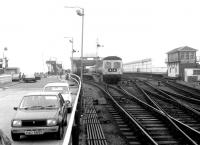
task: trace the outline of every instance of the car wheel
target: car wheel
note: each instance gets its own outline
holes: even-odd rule
[[[12,133],[11,131],[11,136],[13,140],[14,141],[18,141],[20,139],[20,135],[18,134]]]
[[[63,125],[60,125],[58,131],[56,135],[57,140],[61,140],[63,137],[64,133],[64,129]]]

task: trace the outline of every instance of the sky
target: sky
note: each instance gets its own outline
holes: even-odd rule
[[[148,58],[152,58],[154,67],[166,67],[165,60],[167,57],[167,52],[178,47],[187,46],[200,50],[200,2],[197,0],[16,0],[0,0],[0,57],[3,57],[3,50],[6,46],[8,50],[4,54],[9,60],[9,67],[20,67],[22,72],[32,71],[36,72],[43,71],[47,69],[45,61],[50,59],[55,60],[63,64],[64,68],[70,68],[70,58],[72,54],[72,44],[69,40],[73,38],[73,47],[77,52],[73,55],[80,58],[81,52],[82,16],[77,15],[76,11],[79,7],[84,9],[83,50],[84,57],[98,54],[101,57],[112,55],[120,56],[124,63]],[[99,47],[97,52],[96,45],[97,42],[104,47]],[[67,7],[78,7],[76,8],[65,8]],[[196,55],[200,56],[198,50]]]

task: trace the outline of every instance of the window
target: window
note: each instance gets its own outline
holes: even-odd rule
[[[190,59],[194,59],[195,57],[195,53],[194,52],[190,52]]]
[[[36,106],[40,107],[40,106],[44,107],[47,106],[51,106],[49,105],[57,107],[58,105],[58,100],[57,96],[49,95],[50,96],[40,95],[42,96],[38,95],[34,95],[32,96],[25,96],[22,101],[20,107],[20,108],[35,107],[33,106],[37,107]]]
[[[189,52],[186,52],[186,59],[189,59]]]
[[[120,62],[114,62],[114,68],[119,69],[121,65]]]
[[[185,56],[184,52],[181,52],[180,55],[180,59],[183,60],[184,58],[184,54]]]
[[[111,62],[105,62],[105,66],[104,64],[105,69],[111,68]]]
[[[193,75],[200,75],[200,70],[193,70]]]
[[[50,92],[54,92],[65,93],[69,93],[69,88],[66,86],[49,86],[45,87],[45,90],[43,91]]]

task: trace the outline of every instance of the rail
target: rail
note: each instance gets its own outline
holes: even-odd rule
[[[64,138],[63,145],[72,145],[72,141],[71,137],[72,133],[72,129],[75,119],[75,115],[78,103],[79,95],[80,95],[81,87],[82,86],[80,77],[74,74],[70,74],[70,78],[76,82],[77,82],[77,83],[79,86],[78,93],[77,91],[77,96],[75,100],[74,105],[72,110],[70,119],[68,124],[67,127],[66,133]]]

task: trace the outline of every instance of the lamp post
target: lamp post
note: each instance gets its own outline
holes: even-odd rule
[[[82,18],[82,26],[81,41],[81,77],[80,75],[81,82],[81,86],[82,84],[81,88],[83,88],[83,39],[84,35],[83,37],[84,31],[84,8],[76,7],[71,7],[65,6],[65,8],[72,8],[77,9],[76,11],[78,16],[81,16]],[[79,113],[77,113],[77,118],[80,118],[80,112],[82,114],[84,112],[83,103],[83,95],[84,97],[83,93],[83,89],[81,89],[81,94],[79,106],[78,108],[79,108],[78,110],[80,109]],[[75,143],[73,144],[78,144],[78,141],[76,136],[73,137],[73,129],[72,132],[72,144]],[[80,120],[77,120],[77,124],[79,124]]]
[[[8,50],[7,47],[4,47],[3,53],[3,57],[4,69],[3,67],[4,71],[5,71],[5,70],[8,66],[8,62],[7,58],[4,53],[6,53],[4,52]]]
[[[63,37],[65,38],[69,38],[70,40],[69,41],[72,45],[72,52],[71,56],[72,54],[71,61],[71,71],[73,71],[73,53],[76,52],[73,48],[73,44],[74,42],[73,37]]]
[[[78,16],[81,16],[82,18],[82,26],[81,41],[81,78],[80,76],[82,83],[83,81],[83,45],[84,31],[84,14],[85,16],[84,12],[84,8],[78,7],[71,7],[65,6],[65,8],[71,8],[78,9],[76,11]]]

